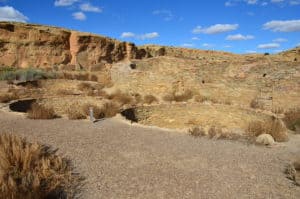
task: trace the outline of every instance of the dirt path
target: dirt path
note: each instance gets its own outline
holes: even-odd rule
[[[86,187],[82,198],[94,199],[101,198],[205,198],[240,199],[249,198],[263,199],[270,198],[293,199],[300,198],[300,187],[296,187],[285,176],[283,172],[285,165],[291,156],[296,153],[300,143],[299,136],[293,138],[288,147],[265,148],[238,142],[220,140],[216,141],[203,138],[195,139],[189,136],[174,132],[168,132],[151,128],[145,128],[126,124],[116,119],[108,119],[95,124],[85,121],[72,121],[61,119],[43,121],[39,120],[29,120],[16,114],[0,112],[0,122],[1,130],[13,132],[23,135],[32,141],[36,140],[59,148],[60,152],[70,157],[81,174],[87,177]]]

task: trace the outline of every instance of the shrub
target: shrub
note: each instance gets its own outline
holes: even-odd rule
[[[78,90],[82,91],[86,91],[93,90],[93,88],[91,84],[86,82],[82,82],[77,85]]]
[[[205,136],[206,134],[205,129],[202,127],[194,127],[188,130],[189,134],[195,137]]]
[[[283,120],[285,123],[288,129],[289,128],[291,130],[296,130],[296,127],[297,125],[300,126],[300,108],[294,108],[289,110],[284,113],[285,116],[284,116]]]
[[[250,107],[256,109],[263,109],[264,106],[262,102],[258,100],[257,96],[256,98],[252,99],[252,101],[250,103]]]
[[[91,74],[90,81],[94,81],[97,82],[98,81],[98,77],[97,76],[93,74],[92,76]]]
[[[25,69],[11,70],[5,71],[0,73],[0,80],[5,80],[10,81],[14,80],[25,81],[32,81],[42,79],[56,78],[54,73],[46,72],[43,71],[38,69],[28,68],[29,69]]]
[[[117,90],[117,91],[109,95],[108,98],[109,99],[116,102],[120,103],[121,106],[127,104],[132,104],[133,102],[133,97],[128,94],[123,93],[119,90]]]
[[[286,127],[282,120],[279,119],[274,117],[274,118],[266,120],[267,121],[254,121],[250,122],[248,126],[247,131],[250,136],[254,136],[256,137],[262,134],[271,134],[275,141],[280,142],[284,142],[288,140],[288,136]]]
[[[209,138],[214,138],[215,137],[224,134],[222,132],[222,128],[221,128],[218,126],[212,126],[208,131]]]
[[[47,108],[37,103],[33,103],[31,106],[31,108],[27,113],[27,117],[31,119],[53,119],[57,117],[53,109],[51,108]]]
[[[67,112],[68,118],[72,120],[75,120],[86,119],[86,115],[84,114],[82,110],[75,109],[73,108],[74,109],[69,108]]]
[[[193,92],[190,90],[186,90],[182,93],[177,93],[175,92],[169,93],[164,96],[163,95],[163,100],[169,102],[173,101],[180,102],[186,101],[192,98],[193,96]]]
[[[72,198],[78,190],[81,180],[78,175],[73,174],[73,169],[70,163],[70,161],[57,155],[55,150],[47,146],[35,143],[33,144],[28,142],[24,139],[14,135],[8,134],[0,134],[0,185],[1,189],[0,198],[28,199],[59,198]]]
[[[104,103],[101,109],[101,111],[104,116],[105,117],[107,118],[115,116],[116,114],[120,112],[120,108],[116,103],[112,102],[107,102],[105,103]]]
[[[148,95],[144,96],[144,100],[143,98],[144,103],[151,104],[155,102],[158,102],[158,100],[155,96],[151,95]]]
[[[195,95],[194,97],[194,101],[197,102],[202,103],[208,100],[209,99],[205,96],[198,94],[200,95]]]
[[[1,95],[0,96],[0,102],[3,103],[7,103],[13,100],[15,100],[19,98],[19,97],[16,92],[12,92],[14,93],[8,93]]]

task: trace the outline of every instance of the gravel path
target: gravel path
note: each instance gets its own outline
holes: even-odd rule
[[[0,111],[0,124],[2,131],[17,133],[27,137],[30,141],[39,141],[59,148],[59,152],[71,158],[79,172],[87,178],[82,198],[90,199],[105,198],[204,198],[241,199],[248,198],[265,199],[269,198],[292,199],[300,198],[300,187],[295,186],[285,176],[283,172],[285,165],[288,161],[300,148],[299,135],[291,142],[292,146],[268,148],[251,145],[235,141],[211,140],[204,138],[196,139],[181,133],[164,131],[153,128],[147,128],[127,124],[116,119],[107,119],[94,124],[87,121],[70,121],[65,119],[45,120],[29,120],[20,115]]]

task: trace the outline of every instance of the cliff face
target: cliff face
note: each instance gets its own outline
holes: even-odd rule
[[[133,44],[115,40],[105,37],[84,33],[77,32],[59,28],[35,25],[19,23],[4,22],[0,22],[0,66],[29,67],[44,67],[42,68],[64,65],[72,65],[83,68],[102,63],[112,63],[128,59],[138,59],[149,56],[145,51],[146,50],[139,49]]]

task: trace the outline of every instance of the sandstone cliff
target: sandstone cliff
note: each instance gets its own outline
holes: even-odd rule
[[[138,59],[149,56],[145,51],[146,50],[138,49],[133,43],[122,42],[105,37],[88,33],[84,33],[53,27],[28,24],[8,22],[0,22],[0,66],[29,67],[44,67],[42,68],[64,65],[73,65],[77,67],[88,67],[102,63],[112,63],[127,59]]]

